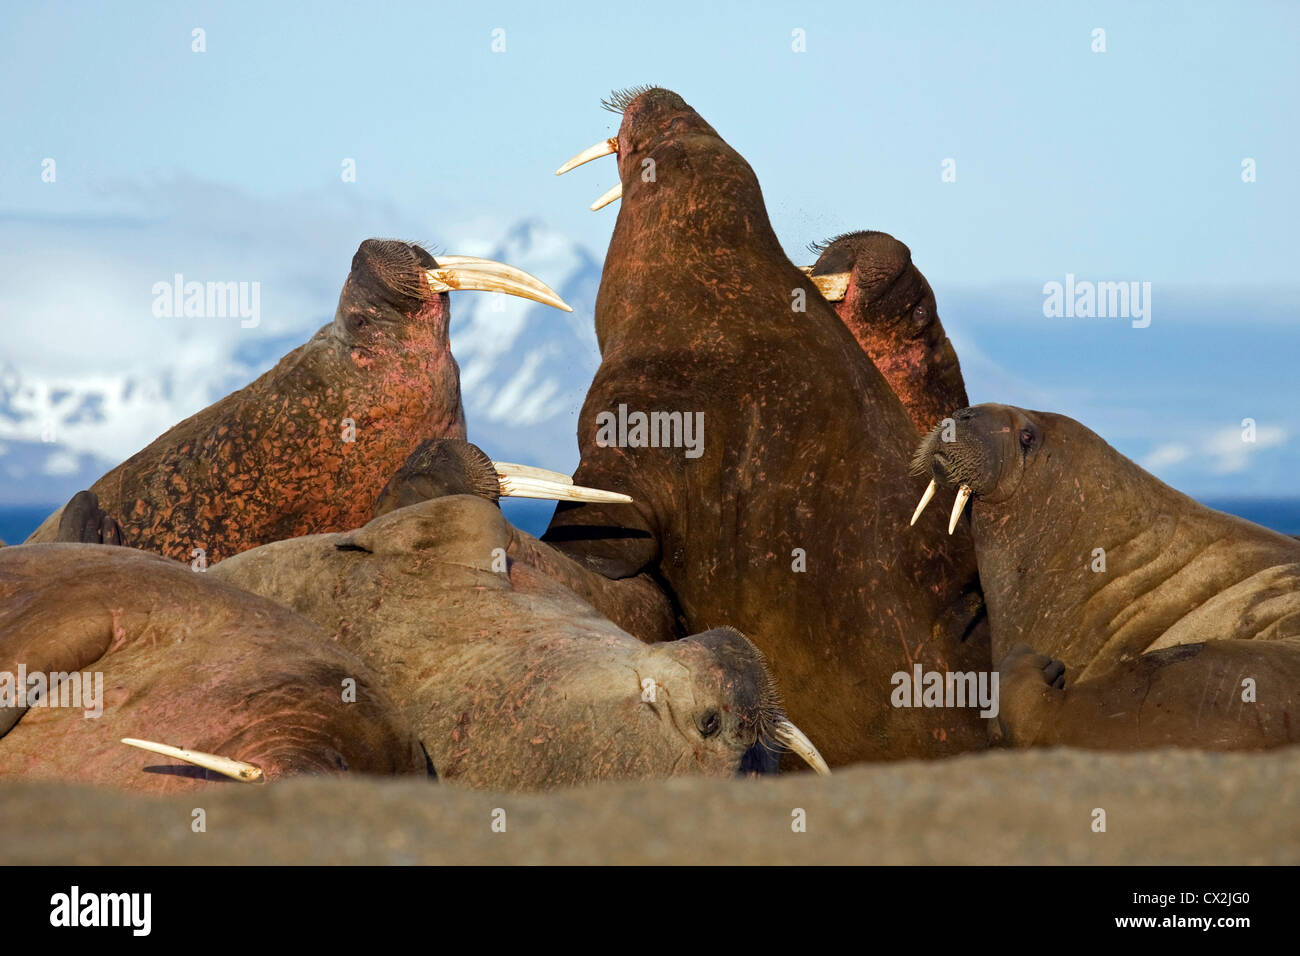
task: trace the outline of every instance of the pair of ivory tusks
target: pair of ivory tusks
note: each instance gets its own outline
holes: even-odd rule
[[[618,140],[616,136],[601,141],[583,150],[567,161],[556,170],[556,175],[561,175],[583,164],[604,156],[617,153],[618,149]],[[592,211],[596,211],[620,198],[622,194],[622,187],[620,182],[604,193],[589,207]]]
[[[971,487],[964,483],[959,486],[949,521],[948,534],[952,534],[963,511],[972,493]],[[914,525],[925,508],[936,492],[936,481],[932,479],[923,493],[908,526]]]
[[[811,280],[826,299],[831,302],[841,301],[845,298],[850,278],[849,272],[812,276],[813,266],[799,267]],[[581,165],[604,156],[618,153],[618,140],[616,136],[601,141],[581,151],[561,165],[556,171],[556,175],[561,175]],[[596,211],[622,197],[622,187],[620,182],[600,196],[589,208]]]
[[[425,271],[426,279],[433,290],[440,293],[454,290],[499,292],[532,300],[569,312],[574,311],[551,288],[531,274],[503,263],[471,256],[441,256],[436,258],[437,268]]]
[[[525,465],[495,461],[491,463],[495,469],[502,496],[554,500],[603,503],[611,502],[630,503],[634,500],[629,495],[575,485],[571,477],[562,473]]]

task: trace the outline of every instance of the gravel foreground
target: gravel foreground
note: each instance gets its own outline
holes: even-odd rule
[[[805,774],[763,779],[691,779],[611,785],[530,795],[489,794],[424,782],[353,778],[301,778],[262,787],[221,783],[198,795],[156,798],[49,783],[9,781],[0,786],[0,862],[7,864],[702,864],[1296,864],[1300,854],[1300,747],[1263,754],[1220,754],[1171,750],[1122,755],[1073,750],[1022,752],[999,751],[939,761],[853,766],[824,779]],[[206,813],[206,833],[190,829],[195,807]],[[1106,811],[1106,832],[1092,831],[1096,808]],[[806,832],[792,831],[796,808],[806,814]],[[504,811],[505,833],[492,830],[495,811]]]

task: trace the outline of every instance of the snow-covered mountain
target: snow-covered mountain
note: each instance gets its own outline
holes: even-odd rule
[[[525,462],[568,472],[576,467],[578,456],[576,438],[577,417],[600,358],[592,320],[602,265],[588,251],[536,221],[520,222],[485,256],[526,269],[550,284],[575,311],[567,313],[519,298],[497,295],[464,295],[453,301],[452,350],[459,364],[470,438],[495,458]]]
[[[31,341],[32,307],[0,293],[0,318],[11,347],[0,344],[0,506],[56,503],[67,499],[172,425],[261,374],[330,319],[348,262],[321,262],[319,274],[284,292],[306,264],[277,262],[275,274],[245,266],[233,275],[267,276],[260,327],[242,330],[234,318],[222,326],[152,319],[141,293],[162,269],[152,262],[126,264],[131,279],[103,275],[92,329],[45,327],[40,341]],[[567,313],[513,297],[479,293],[453,294],[452,350],[459,363],[471,438],[493,456],[569,471],[577,464],[576,417],[599,359],[593,327],[593,312],[601,265],[589,251],[533,218],[515,222],[495,241],[480,234],[439,242],[439,248],[491,257],[533,273],[553,287],[576,311]],[[104,362],[93,361],[100,340],[135,339],[134,348],[109,347]]]
[[[538,219],[458,212],[444,201],[435,209],[393,208],[342,189],[286,198],[251,197],[213,184],[180,182],[114,192],[116,206],[91,213],[26,215],[0,210],[0,508],[61,503],[176,423],[255,378],[331,318],[354,250],[368,235],[426,239],[432,251],[493,257],[528,270],[556,289],[576,309],[571,315],[514,297],[454,292],[451,347],[459,363],[471,438],[493,456],[570,472],[577,462],[576,419],[598,361],[592,317],[601,264],[593,252]],[[958,350],[971,399],[1061,411],[1085,423],[1172,485],[1197,496],[1293,497],[1300,447],[1293,363],[1300,341],[1293,294],[1160,289],[1160,310],[1150,328],[1134,331],[1127,321],[1043,318],[1041,282],[1016,282],[990,290],[951,288],[936,280],[940,312]],[[260,283],[260,322],[245,328],[238,318],[166,319],[154,314],[152,287],[179,274],[201,281]],[[1251,442],[1241,438],[1245,420],[1255,422]]]

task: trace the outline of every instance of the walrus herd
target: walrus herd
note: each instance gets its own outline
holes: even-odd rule
[[[53,513],[23,545],[0,548],[0,773],[162,791],[310,773],[410,774],[481,789],[534,790],[604,781],[832,768],[859,761],[938,757],[996,745],[1257,750],[1297,742],[1300,699],[1300,542],[1205,508],[1156,480],[1079,423],[1055,414],[969,402],[957,355],[939,319],[934,292],[903,243],[882,231],[853,232],[813,246],[817,262],[800,268],[782,252],[751,166],[678,94],[654,86],[616,93],[605,105],[622,116],[617,134],[578,154],[558,171],[614,155],[620,182],[592,207],[620,202],[594,310],[601,360],[578,420],[579,467],[573,477],[491,460],[470,442],[449,335],[451,290],[497,291],[568,309],[543,281],[500,262],[431,254],[413,243],[368,238],[354,256],[333,321],[255,382],[178,424]],[[540,540],[511,526],[497,504],[507,494],[561,501]],[[952,511],[928,506],[942,491]]]

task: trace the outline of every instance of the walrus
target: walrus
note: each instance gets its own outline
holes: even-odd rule
[[[621,201],[600,284],[595,319],[602,360],[579,417],[579,482],[632,495],[635,504],[560,504],[543,540],[609,578],[654,574],[690,628],[733,625],[759,646],[780,682],[790,717],[813,738],[832,767],[856,760],[944,755],[987,745],[986,730],[974,709],[893,708],[890,703],[893,676],[914,669],[952,671],[989,670],[975,564],[969,541],[934,535],[909,536],[893,508],[903,504],[917,431],[902,403],[810,279],[787,259],[769,223],[758,182],[750,166],[679,95],[659,87],[616,95],[608,105],[623,115],[618,135],[585,151],[560,169],[610,153],[617,155]],[[683,448],[688,422],[704,430],[696,448]],[[638,439],[628,423],[633,413],[645,416]],[[646,439],[645,420],[661,425],[652,442]]]
[[[619,629],[545,571],[507,557],[512,529],[492,499],[484,494],[454,494],[389,510],[354,533],[307,536],[265,545],[233,556],[207,572],[213,578],[290,606],[376,670],[417,731],[441,781],[482,788],[532,790],[610,780],[666,777],[684,774],[734,775],[753,748],[794,749],[819,771],[827,770],[812,743],[784,716],[777,686],[757,649],[737,631],[721,627],[677,641],[650,645]]]
[[[885,232],[869,230],[843,234],[809,247],[820,254],[808,274],[903,403],[918,430],[924,434],[952,409],[969,405],[958,357],[939,318],[935,296],[926,278],[913,263],[909,247]]]
[[[569,310],[556,294],[536,278],[504,264],[468,256],[432,256],[420,246],[395,240],[367,239],[356,252],[332,322],[261,377],[177,425],[97,481],[90,489],[119,524],[126,543],[182,561],[211,564],[258,544],[309,533],[350,530],[368,521],[376,495],[421,438],[439,436],[466,437],[458,369],[448,345],[449,290],[486,290],[511,294]],[[55,540],[62,513],[54,513],[27,539],[31,543]]]
[[[375,517],[432,498],[462,494],[477,495],[494,502],[505,496],[527,496],[560,501],[631,502],[630,496],[575,485],[571,476],[518,464],[491,461],[481,449],[467,441],[451,438],[430,438],[417,447],[381,491],[375,507]],[[649,574],[614,582],[507,522],[506,554],[512,559],[527,563],[648,643],[677,639],[686,633],[670,602]]]
[[[182,758],[162,759],[121,743],[124,737],[215,755],[266,782],[301,773],[428,774],[428,762],[406,718],[365,663],[327,639],[314,625],[290,610],[157,555],[125,547],[70,543],[10,546],[0,550],[0,773],[157,792],[199,789],[223,778]]]
[[[1180,746],[1214,749],[1258,749],[1300,741],[1300,542],[1242,519],[1207,508],[1156,479],[1079,422],[1057,414],[986,403],[954,412],[949,429],[939,426],[922,441],[914,461],[917,476],[932,478],[925,499],[938,487],[957,489],[949,523],[956,526],[967,503],[1001,686],[1000,724],[1008,742],[1018,745],[1061,745],[1113,749]]]

